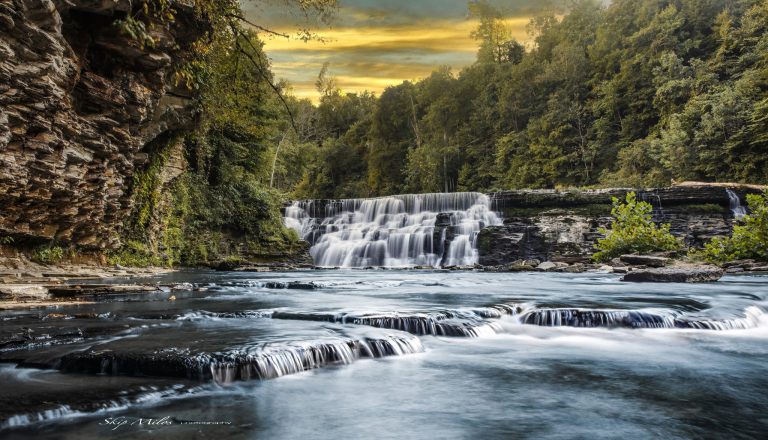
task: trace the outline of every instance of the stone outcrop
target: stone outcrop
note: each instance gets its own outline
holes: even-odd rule
[[[724,187],[717,185],[700,185],[698,186],[677,186],[647,189],[615,188],[588,190],[517,190],[503,191],[490,194],[494,209],[502,212],[508,209],[529,208],[549,208],[553,207],[568,208],[596,205],[611,204],[611,197],[624,198],[628,192],[636,192],[638,199],[650,202],[655,206],[664,207],[680,206],[702,204],[716,204],[725,207],[729,207],[729,199]],[[749,193],[759,193],[760,189],[748,185],[740,186],[735,184],[731,189],[742,199]]]
[[[115,24],[142,3],[129,0],[101,1],[79,0],[0,0],[0,207],[0,234],[40,240],[55,240],[95,249],[118,246],[121,227],[132,209],[131,190],[132,175],[150,162],[154,143],[161,142],[174,132],[189,127],[194,118],[192,101],[185,91],[175,88],[170,80],[175,64],[189,43],[206,30],[206,23],[196,23],[192,10],[179,2],[175,24],[153,26],[152,33],[157,42],[153,47],[141,47],[122,33]]]
[[[517,260],[534,259],[574,263],[587,261],[594,251],[594,245],[602,235],[598,228],[610,226],[611,197],[623,198],[629,190],[637,192],[639,199],[652,204],[654,221],[670,224],[672,234],[681,237],[688,246],[700,247],[716,236],[725,236],[731,233],[734,221],[727,192],[722,186],[679,186],[667,188],[633,190],[629,189],[573,190],[566,191],[546,190],[525,190],[507,191],[491,194],[493,209],[502,214],[504,225],[484,228],[478,236],[477,243],[480,264],[486,266],[501,266]],[[743,201],[746,194],[761,192],[758,188],[735,185],[732,189]]]
[[[685,283],[690,283],[713,282],[719,280],[724,274],[724,270],[718,267],[712,266],[677,266],[671,267],[633,270],[622,277],[621,281],[632,282],[662,282]]]
[[[657,268],[666,266],[672,260],[669,258],[660,256],[628,254],[629,255],[622,255],[620,258],[620,262],[629,265],[640,265],[649,267],[653,267]]]

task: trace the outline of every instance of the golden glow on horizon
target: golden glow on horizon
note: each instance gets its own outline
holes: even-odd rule
[[[406,80],[417,80],[425,77],[441,65],[452,66],[454,73],[474,62],[479,43],[469,35],[478,25],[477,20],[435,20],[396,26],[338,27],[318,33],[326,42],[316,40],[305,42],[295,38],[288,39],[275,37],[265,39],[265,51],[272,60],[272,68],[276,78],[289,80],[295,96],[317,102],[319,98],[314,82],[324,62],[329,62],[329,73],[336,78],[339,87],[345,92],[358,92],[369,91],[379,94],[388,86],[396,85]],[[531,17],[513,17],[506,21],[512,32],[512,37],[523,43],[530,39],[525,29]],[[281,32],[289,34],[294,30],[276,29]]]

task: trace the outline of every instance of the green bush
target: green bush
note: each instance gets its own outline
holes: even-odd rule
[[[635,192],[628,192],[625,202],[613,197],[613,207],[611,213],[613,217],[610,230],[602,227],[599,231],[606,236],[599,240],[595,247],[598,251],[593,256],[594,261],[606,261],[627,253],[643,253],[657,251],[679,250],[682,244],[669,231],[669,224],[664,224],[657,226],[652,220],[652,205],[645,202],[637,202]]]
[[[43,264],[55,264],[61,261],[64,257],[64,249],[59,246],[51,245],[44,245],[34,250],[30,258],[32,261]]]
[[[731,260],[744,259],[753,259],[763,261],[768,261],[768,189],[761,195],[752,194],[746,196],[750,213],[742,219],[741,224],[735,225],[731,237],[717,237],[706,245],[703,253],[706,260],[715,263],[720,263]]]

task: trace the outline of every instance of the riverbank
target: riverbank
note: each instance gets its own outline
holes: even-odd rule
[[[140,290],[153,291],[159,287],[135,283],[130,280],[157,276],[171,272],[176,269],[152,267],[146,268],[99,265],[91,263],[77,263],[43,264],[32,261],[21,254],[0,258],[0,310],[39,307],[50,307],[93,302],[94,296],[128,291],[135,292]],[[123,278],[128,281],[123,285],[111,283],[108,289],[96,290],[99,280]],[[78,292],[75,288],[77,281],[94,287],[82,289]]]

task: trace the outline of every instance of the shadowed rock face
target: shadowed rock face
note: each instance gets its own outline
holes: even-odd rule
[[[183,28],[203,33],[207,25],[194,22],[192,10],[180,6],[175,24],[171,27],[156,26],[153,31],[159,40],[154,48],[140,49],[113,25],[141,3],[129,0],[101,2],[82,0],[59,1],[43,0],[0,0],[0,170],[0,233],[71,242],[81,246],[100,248],[116,246],[123,220],[131,210],[131,183],[133,174],[151,160],[153,142],[166,141],[175,131],[189,126],[193,119],[191,101],[184,91],[174,89],[169,81],[175,61],[195,36],[181,33]]]

